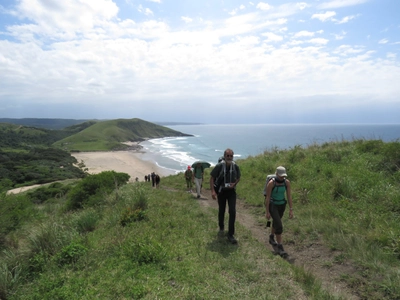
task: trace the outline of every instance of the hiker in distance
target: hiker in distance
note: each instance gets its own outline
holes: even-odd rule
[[[282,218],[284,214],[286,208],[286,204],[289,203],[289,219],[293,218],[293,206],[291,192],[291,188],[290,181],[286,179],[287,175],[286,170],[283,166],[278,166],[275,174],[266,184],[266,193],[265,200],[266,212],[266,216],[267,220],[270,220],[272,216],[272,224],[271,233],[269,238],[269,242],[274,248],[277,247],[281,256],[287,255],[282,245],[282,237],[283,229]],[[287,201],[285,197],[286,192]]]
[[[204,169],[201,163],[197,163],[194,168],[193,173],[193,182],[194,182],[196,186],[197,198],[200,198],[202,183],[204,173]]]
[[[228,240],[233,244],[238,243],[234,236],[235,232],[236,204],[236,186],[240,180],[241,175],[239,166],[233,161],[234,151],[228,148],[224,153],[224,160],[218,163],[211,172],[210,185],[213,200],[218,199],[218,207],[219,205],[218,215],[219,233],[224,234],[224,220],[226,207],[226,203],[228,203],[229,220],[228,223]]]
[[[193,170],[192,172],[191,167],[190,164],[187,168],[187,169],[184,173],[185,178],[188,191],[187,189],[187,191],[191,193],[192,191],[192,186],[193,174]]]

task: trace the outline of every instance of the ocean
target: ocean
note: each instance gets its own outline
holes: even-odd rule
[[[193,137],[180,137],[153,139],[141,143],[146,153],[141,157],[145,160],[152,161],[165,171],[165,175],[176,174],[185,170],[187,166],[198,160],[205,161],[215,165],[226,148],[234,149],[234,159],[244,158],[257,155],[274,148],[283,149],[288,149],[298,146],[305,148],[311,145],[337,141],[361,139],[370,140],[380,139],[386,142],[400,140],[400,124],[388,125],[380,125],[372,124],[368,125],[330,124],[292,124],[284,125],[258,124],[252,125],[246,124],[220,125],[181,125],[167,126],[170,128],[184,133],[193,135]]]

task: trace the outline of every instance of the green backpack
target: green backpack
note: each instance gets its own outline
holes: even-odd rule
[[[274,181],[274,185],[272,191],[271,190],[271,194],[273,190],[276,186],[276,174],[271,174],[267,176],[264,188],[263,194],[266,198],[267,192],[267,186],[269,182],[269,181],[273,180]],[[286,190],[286,177],[284,180],[284,185]]]

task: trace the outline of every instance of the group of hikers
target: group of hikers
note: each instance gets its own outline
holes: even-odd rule
[[[152,174],[146,175],[144,176],[144,180],[147,182],[152,182],[152,187],[154,187],[158,188],[160,183],[160,179],[161,180],[159,175],[154,172],[150,173]]]
[[[236,187],[240,180],[241,174],[239,166],[235,163],[233,150],[228,148],[224,151],[224,155],[219,159],[218,163],[213,169],[210,174],[210,186],[212,198],[218,201],[218,215],[219,235],[224,235],[225,231],[224,220],[225,216],[226,204],[228,204],[228,211],[229,215],[227,237],[232,244],[238,244],[235,236],[236,202],[237,197],[236,192]],[[282,245],[282,235],[283,231],[282,218],[286,209],[287,204],[289,204],[289,218],[293,218],[293,206],[290,181],[286,178],[287,174],[286,169],[282,166],[278,166],[275,173],[267,176],[264,191],[267,225],[271,224],[270,220],[272,219],[271,233],[269,236],[269,243],[273,246],[277,253],[284,257],[288,256]],[[204,170],[200,163],[193,167],[188,166],[184,174],[186,181],[188,192],[192,192],[192,183],[195,183],[196,187],[197,198],[200,198],[200,194],[203,180]]]

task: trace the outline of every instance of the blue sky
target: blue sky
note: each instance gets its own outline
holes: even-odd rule
[[[400,0],[311,0],[302,2],[280,1],[231,1],[208,0],[199,1],[153,0],[62,0],[1,0],[0,5],[0,118],[51,118],[96,119],[139,118],[150,121],[169,121],[215,123],[400,123]]]

